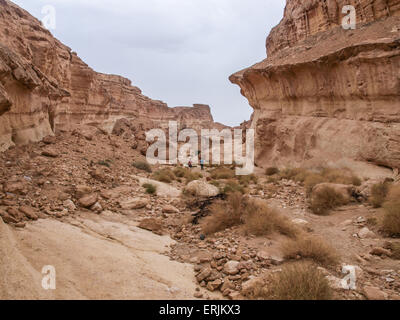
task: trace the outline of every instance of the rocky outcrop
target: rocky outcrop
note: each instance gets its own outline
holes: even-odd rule
[[[252,127],[256,129],[256,156],[258,164],[303,164],[308,161],[336,161],[340,159],[367,161],[393,168],[400,168],[400,0],[376,1],[345,1],[339,0],[313,1],[287,0],[284,19],[271,33],[267,40],[268,59],[231,76],[230,80],[241,87],[241,91],[255,111],[252,120]],[[344,30],[341,26],[343,5],[355,5],[358,24],[356,30]]]
[[[32,141],[37,141],[57,130],[69,130],[81,124],[101,124],[104,129],[111,131],[116,120],[124,118],[151,120],[157,125],[164,125],[167,120],[183,120],[183,125],[214,126],[209,106],[197,105],[192,108],[182,107],[170,109],[165,103],[151,99],[143,95],[140,89],[131,85],[131,81],[120,76],[97,73],[81,60],[76,53],[53,37],[49,31],[42,27],[41,22],[8,0],[0,0],[0,152],[15,144],[22,144]]]

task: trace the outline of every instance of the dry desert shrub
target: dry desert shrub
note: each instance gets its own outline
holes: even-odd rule
[[[275,209],[271,208],[264,202],[244,196],[238,191],[229,195],[226,201],[220,201],[212,205],[210,209],[210,215],[203,220],[203,231],[207,234],[212,234],[216,232],[221,231],[234,226],[243,225],[244,229],[246,233],[261,236],[277,232],[290,237],[295,237],[299,230],[288,220],[284,217]]]
[[[249,175],[237,176],[237,180],[238,180],[240,184],[246,187],[250,185],[251,183],[256,184],[258,183],[258,178],[253,174]]]
[[[275,232],[285,235],[289,237],[295,237],[299,231],[287,218],[280,214],[278,210],[270,207],[264,202],[254,200],[246,203],[246,206],[244,214],[244,228],[247,234],[251,234],[257,236],[261,236],[268,235]]]
[[[268,176],[272,176],[278,174],[279,174],[279,169],[276,167],[269,167],[268,169],[267,167],[265,174]]]
[[[389,183],[385,182],[381,182],[383,183],[379,183],[372,186],[371,193],[370,201],[374,208],[378,208],[382,207],[383,203],[384,203],[389,191]]]
[[[309,195],[316,184],[325,183],[330,183],[351,185],[360,186],[362,182],[361,179],[356,176],[352,173],[350,169],[345,168],[339,169],[329,168],[325,168],[317,170],[308,170],[304,168],[291,168],[281,171],[279,175],[281,179],[293,180],[304,184]]]
[[[202,229],[205,234],[212,234],[226,229],[235,226],[240,225],[242,222],[241,218],[244,205],[243,206],[244,199],[241,193],[235,192],[237,193],[230,194],[226,201],[220,201],[213,204],[210,208],[210,215],[204,219]]]
[[[210,172],[211,176],[212,179],[217,180],[228,179],[232,179],[236,177],[235,171],[229,168],[221,167],[217,167],[219,168],[214,169]]]
[[[400,185],[395,185],[390,188],[389,193],[383,207],[384,209],[384,214],[382,223],[383,225],[383,230],[391,236],[396,237],[400,237]]]
[[[396,243],[391,243],[390,248],[390,249],[392,252],[392,256],[391,256],[393,259],[400,260],[400,242],[394,242]]]
[[[192,170],[185,168],[179,167],[175,169],[174,168],[173,174],[174,172],[175,177],[179,179],[181,178],[185,178],[186,180],[186,184],[187,184],[195,180],[198,180],[204,177],[203,176],[202,174],[198,172],[193,172]]]
[[[329,211],[341,206],[347,204],[348,202],[341,193],[337,192],[336,190],[332,188],[327,186],[316,192],[312,196],[311,203],[310,207],[314,214],[321,215],[326,215]]]
[[[246,191],[245,187],[244,187],[235,180],[229,180],[225,185],[222,191],[223,194],[227,194],[239,192],[242,194],[245,194],[246,192]]]
[[[135,168],[136,168],[140,170],[145,171],[149,173],[153,172],[152,171],[151,167],[147,162],[141,161],[137,161],[132,164]]]
[[[175,175],[171,169],[167,169],[167,168],[165,169],[160,169],[153,173],[152,178],[155,180],[166,183],[170,183],[176,179]]]
[[[318,264],[323,266],[328,267],[334,266],[338,264],[339,260],[336,250],[326,243],[325,241],[318,237],[305,234],[300,234],[296,239],[285,242],[282,247],[282,251],[286,259],[298,259],[299,257],[303,259],[308,259],[313,261]]]
[[[264,290],[264,299],[273,300],[331,300],[333,297],[333,291],[330,286],[328,281],[321,271],[313,264],[306,262],[300,262],[288,265],[283,268],[282,272],[276,273],[271,279],[268,289]]]

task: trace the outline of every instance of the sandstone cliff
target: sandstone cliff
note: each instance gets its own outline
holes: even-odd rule
[[[153,100],[143,95],[140,89],[131,85],[131,81],[120,76],[100,74],[94,71],[86,64],[69,48],[53,37],[49,31],[42,27],[40,22],[24,10],[7,0],[0,0],[0,152],[15,144],[22,144],[32,141],[37,141],[59,129],[68,130],[80,124],[100,124],[111,132],[114,122],[121,118],[129,118],[155,121],[153,125],[162,126],[169,120],[181,120],[183,126],[214,126],[209,106],[196,105],[192,108],[170,108],[163,102]]]
[[[303,164],[308,161],[322,159],[329,161],[344,159],[367,161],[393,168],[400,168],[400,0],[356,0],[348,1],[340,0],[312,1],[288,0],[283,19],[279,25],[273,29],[267,40],[267,59],[230,77],[231,81],[241,87],[241,91],[255,110],[252,123],[257,133],[257,160],[259,164]],[[341,26],[343,5],[354,4],[357,14],[357,30],[344,30]]]

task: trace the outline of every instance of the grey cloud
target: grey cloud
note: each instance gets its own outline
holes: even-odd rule
[[[151,98],[163,100],[171,106],[191,105],[195,103],[206,103],[211,105],[215,120],[231,125],[236,125],[250,117],[252,111],[245,98],[241,96],[238,88],[227,81],[230,74],[265,58],[265,39],[270,29],[280,21],[286,0],[102,0],[16,0],[14,2],[26,9],[38,18],[42,18],[41,9],[46,4],[54,5],[57,13],[57,29],[52,31],[54,35],[79,54],[82,59],[97,71],[122,75],[129,78]]]

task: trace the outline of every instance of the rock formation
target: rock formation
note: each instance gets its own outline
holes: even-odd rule
[[[153,100],[143,95],[140,89],[131,85],[131,81],[120,76],[103,74],[95,72],[78,57],[76,53],[53,37],[49,31],[41,26],[41,22],[8,0],[0,0],[0,152],[15,144],[22,144],[32,141],[37,141],[59,129],[69,130],[80,124],[100,124],[110,132],[116,120],[123,118],[153,120],[155,125],[164,125],[167,120],[181,120],[185,126],[214,126],[209,106],[197,105],[192,108],[170,108],[163,102]]]
[[[255,111],[252,118],[252,125],[256,130],[256,156],[259,165],[274,164],[304,164],[308,161],[334,161],[341,159],[364,161],[393,168],[400,168],[400,0],[338,0],[316,1],[288,0],[283,19],[272,31],[267,40],[267,59],[231,76],[230,80],[241,87],[241,91]],[[355,30],[345,30],[341,25],[344,15],[341,8],[346,5],[352,5],[356,8],[357,25]]]

